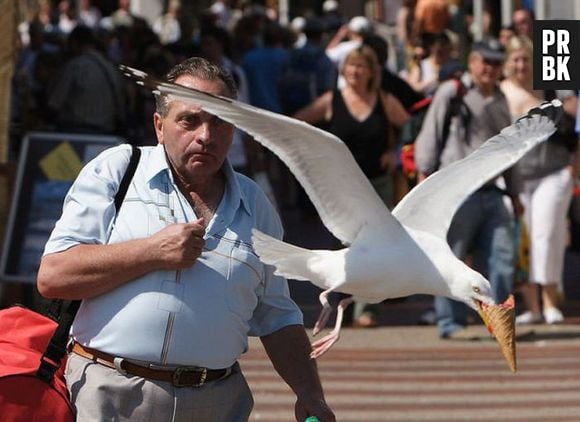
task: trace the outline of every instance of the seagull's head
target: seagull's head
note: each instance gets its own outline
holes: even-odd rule
[[[495,336],[508,363],[512,371],[516,372],[515,349],[515,330],[513,329],[515,316],[514,307],[513,296],[511,296],[502,304],[496,305],[489,281],[480,274],[467,266],[463,264],[463,268],[455,267],[456,272],[450,284],[451,295],[455,299],[461,300],[473,309],[476,310],[482,319],[488,331]],[[501,312],[501,317],[498,316],[498,312]]]
[[[454,299],[460,300],[476,311],[481,315],[482,305],[495,305],[491,288],[489,281],[479,273],[464,265],[461,272],[456,275],[450,286],[451,294]]]

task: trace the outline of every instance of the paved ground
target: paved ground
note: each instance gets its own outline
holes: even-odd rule
[[[440,341],[433,326],[387,326],[374,329],[346,329],[339,343],[319,360],[319,367],[328,402],[334,409],[339,421],[580,421],[580,324],[567,324],[559,326],[533,326],[520,333],[525,335],[517,342],[518,373],[511,374],[494,340],[490,339],[483,326],[472,327],[481,338],[477,341]],[[252,341],[251,348],[241,362],[255,397],[256,404],[251,421],[293,421],[294,396],[274,371],[258,341]]]

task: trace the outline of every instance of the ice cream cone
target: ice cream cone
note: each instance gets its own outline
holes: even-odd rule
[[[490,332],[494,335],[500,346],[502,353],[508,364],[512,372],[517,372],[515,331],[515,312],[514,299],[511,294],[504,303],[499,305],[483,305],[480,312],[485,324]]]

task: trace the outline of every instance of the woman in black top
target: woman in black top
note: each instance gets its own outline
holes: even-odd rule
[[[294,117],[312,124],[327,122],[327,130],[337,136],[347,145],[356,161],[388,207],[392,207],[392,181],[390,176],[396,165],[395,146],[390,125],[401,126],[409,117],[401,104],[393,95],[381,91],[380,86],[381,69],[375,54],[371,48],[364,45],[353,50],[347,57],[341,71],[347,85],[343,89],[326,92],[311,104],[296,113]]]
[[[327,92],[311,104],[296,113],[294,117],[312,124],[327,122],[326,129],[341,139],[348,147],[354,158],[385,204],[389,209],[393,204],[393,186],[392,175],[396,165],[395,144],[393,137],[392,126],[399,127],[407,121],[409,117],[400,102],[393,95],[381,91],[381,69],[375,53],[370,47],[364,45],[353,50],[347,57],[341,71],[346,83],[345,88]],[[358,325],[367,327],[379,325],[376,320],[378,310],[376,305],[370,305],[358,302],[355,307],[354,316]]]

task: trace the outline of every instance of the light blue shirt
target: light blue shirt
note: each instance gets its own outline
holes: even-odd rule
[[[302,314],[290,297],[286,280],[273,274],[273,268],[262,264],[252,248],[251,229],[256,228],[277,238],[282,237],[282,225],[271,203],[252,180],[233,171],[227,161],[223,166],[227,181],[223,198],[206,230],[204,251],[191,268],[179,271],[156,271],[128,282],[109,292],[83,301],[72,328],[72,334],[81,344],[117,356],[164,365],[193,365],[217,369],[231,366],[248,347],[247,335],[264,336],[288,325],[302,324]],[[148,237],[170,224],[195,221],[197,217],[185,197],[175,186],[162,145],[155,147],[143,147],[141,159],[119,214],[115,220],[114,197],[129,161],[130,146],[122,145],[105,151],[84,167],[65,198],[63,213],[46,245],[44,255],[59,252],[80,244],[107,244]]]

